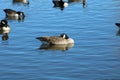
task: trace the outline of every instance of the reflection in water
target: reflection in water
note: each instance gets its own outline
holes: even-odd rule
[[[120,36],[120,28],[116,34],[118,36]]]
[[[2,39],[3,41],[8,40],[8,37],[9,39],[8,33],[3,33]]]
[[[9,39],[8,33],[11,31],[0,31],[0,34],[2,34],[2,40],[5,41]]]
[[[6,16],[5,19],[8,20],[18,20],[19,22],[23,22],[25,17],[21,17],[11,16]]]
[[[13,0],[13,4],[17,4],[22,3],[26,5],[30,4],[29,3],[29,1],[25,0]]]
[[[50,50],[64,50],[62,51],[67,50],[73,47],[75,45],[73,44],[64,44],[54,45],[42,44],[39,49]]]
[[[78,2],[82,2],[83,6],[83,8],[86,8],[87,6],[86,0],[68,0],[68,3]]]
[[[52,6],[55,8],[59,8],[60,10],[64,10],[64,7],[61,6],[61,7]]]

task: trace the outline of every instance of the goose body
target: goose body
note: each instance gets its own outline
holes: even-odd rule
[[[6,17],[17,17],[18,19],[21,18],[25,17],[24,13],[20,11],[16,11],[11,9],[5,9],[3,10],[6,14]]]
[[[54,44],[52,45],[57,44],[73,44],[74,42],[75,41],[71,38],[69,38],[66,34],[62,34],[59,36],[49,36],[37,37],[37,39],[43,42],[45,42],[49,44]]]

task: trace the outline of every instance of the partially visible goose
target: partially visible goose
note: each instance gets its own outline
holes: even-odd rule
[[[13,3],[20,3],[29,4],[29,1],[25,0],[13,0]]]
[[[24,18],[25,17],[24,13],[20,11],[16,11],[11,9],[5,9],[3,10],[6,14],[6,17],[17,17],[19,19],[20,18]]]
[[[39,37],[35,38],[41,41],[44,42],[45,42],[51,45],[60,44],[73,44],[74,42],[74,40],[73,39],[68,37],[64,32],[63,34],[62,34],[59,36],[47,36]]]
[[[7,20],[1,20],[0,25],[0,31],[2,31],[6,33],[9,33],[10,32],[10,28],[8,24]]]
[[[120,27],[120,23],[115,23],[116,26]]]
[[[64,0],[53,0],[54,7],[67,7],[68,5],[68,3],[63,1]]]

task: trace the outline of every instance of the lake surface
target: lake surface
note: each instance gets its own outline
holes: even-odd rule
[[[69,6],[61,10],[58,8],[53,8],[52,0],[29,0],[30,4],[29,5],[19,4],[13,4],[11,0],[1,0],[0,5],[0,19],[5,19],[5,14],[2,9],[9,8],[19,11],[23,11],[26,16],[23,21],[13,20],[7,20],[11,28],[11,32],[8,34],[9,38],[8,40],[4,41],[0,39],[0,80],[120,80],[120,37],[118,32],[119,28],[115,26],[115,22],[120,22],[120,0],[106,0],[102,1],[98,0],[87,0],[84,8],[81,1],[77,2],[69,3]],[[40,49],[42,43],[35,37],[44,36],[48,36],[59,35],[62,33],[66,33],[70,37],[75,40],[75,44],[66,48],[66,46],[61,46],[57,48],[56,46],[50,47],[46,49]],[[1,33],[0,38],[2,38],[2,34]]]

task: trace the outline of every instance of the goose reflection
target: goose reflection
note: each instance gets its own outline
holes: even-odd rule
[[[3,41],[5,41],[9,39],[9,36],[8,35],[10,31],[0,31],[0,34],[3,36],[1,37]]]
[[[39,49],[42,50],[59,50],[64,51],[69,49],[73,47],[75,45],[73,44],[64,44],[54,45],[42,44]]]
[[[116,34],[118,36],[120,36],[120,29],[119,29]]]
[[[83,6],[83,8],[87,7],[87,5],[86,0],[68,0],[68,3],[78,2],[82,2]]]
[[[24,22],[25,17],[21,17],[11,16],[5,16],[5,19],[8,20],[17,20],[19,22]]]
[[[5,41],[9,39],[8,33],[3,33],[2,38],[3,41]]]
[[[29,3],[29,1],[25,0],[13,0],[13,4],[17,4],[22,3],[26,5],[30,4]]]

